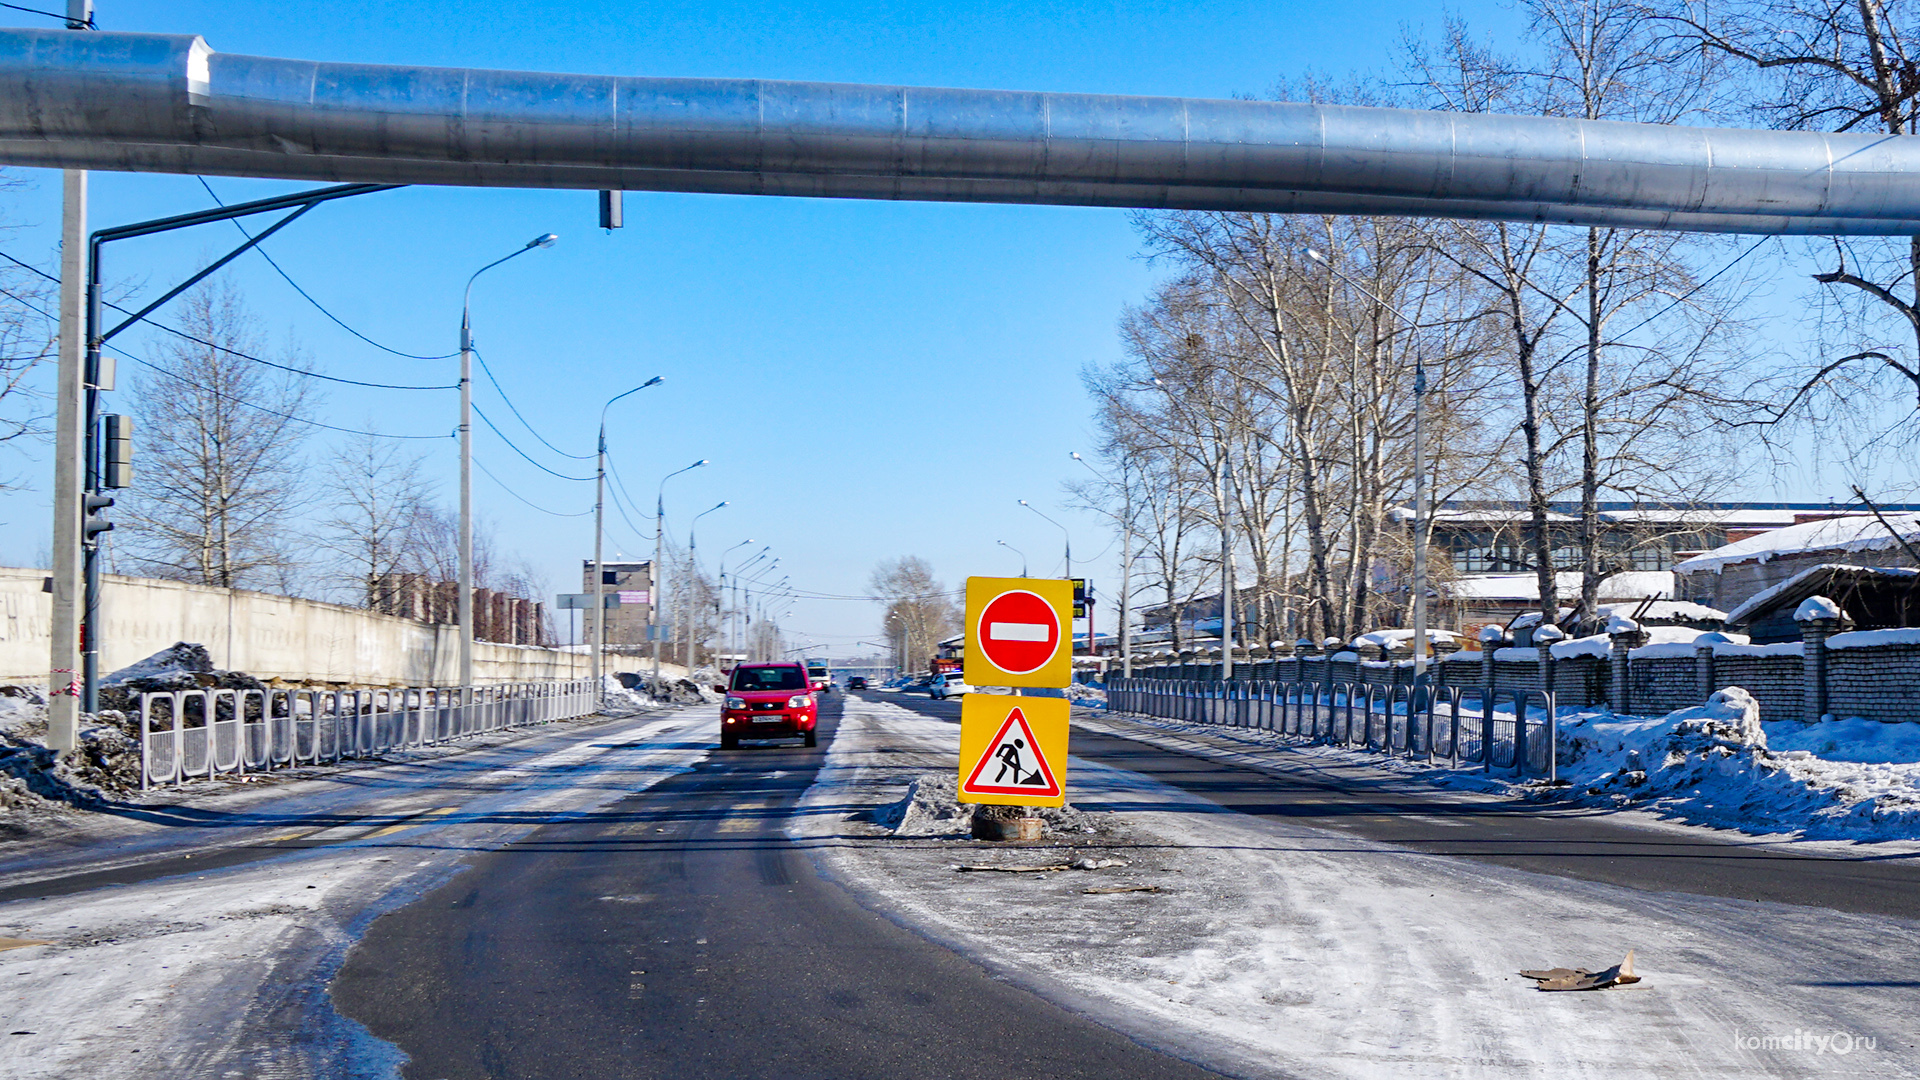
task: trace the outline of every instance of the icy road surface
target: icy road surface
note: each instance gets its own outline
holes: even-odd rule
[[[589,811],[689,768],[709,748],[714,708],[695,706],[626,719],[554,724],[517,739],[434,760],[335,770],[325,777],[266,785],[226,811],[216,797],[179,830],[201,841],[181,850],[168,846],[169,833],[151,831],[46,858],[0,862],[0,939],[0,984],[0,1078],[396,1077],[400,1054],[335,1013],[327,996],[328,983],[350,947],[376,917],[445,882],[469,854],[502,846],[542,826]],[[111,855],[108,876],[74,876],[92,851]],[[212,847],[222,817],[237,820],[229,835]],[[187,854],[206,864],[238,863],[200,874]]]
[[[957,862],[1045,862],[1061,852],[1007,850],[984,856],[966,842],[899,838],[849,818],[848,809],[896,800],[916,774],[953,770],[959,729],[951,722],[883,701],[850,701],[826,766],[791,827],[829,868],[876,906],[1148,1044],[1246,1076],[1419,1077],[1913,1076],[1920,1073],[1920,980],[1912,973],[1920,927],[1908,919],[1627,888],[1400,849],[1278,818],[1241,814],[1137,774],[1074,758],[1068,786],[1076,807],[1114,811],[1120,835],[1088,840],[1087,849],[1128,858],[1128,867],[1044,874],[955,873]],[[1541,994],[1518,970],[1562,965],[1600,968],[1617,962],[1633,947],[1642,984],[1594,993]],[[1158,885],[1157,892],[1087,894],[1087,887]]]

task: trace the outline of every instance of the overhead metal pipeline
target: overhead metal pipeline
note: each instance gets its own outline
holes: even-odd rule
[[[199,37],[0,29],[0,164],[358,182],[695,192],[799,196],[1469,218],[1761,234],[1920,235],[1920,137],[1717,129],[1324,105],[716,79],[635,78],[324,63],[213,53]]]

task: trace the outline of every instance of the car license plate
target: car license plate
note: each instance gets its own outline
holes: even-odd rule
[[[752,718],[752,723],[759,724],[784,722],[786,718],[782,716],[757,716]]]

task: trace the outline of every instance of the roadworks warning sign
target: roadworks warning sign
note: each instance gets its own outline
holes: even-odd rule
[[[1064,804],[1070,703],[1062,698],[1017,697],[974,693],[963,698],[958,800],[966,802],[1005,805],[1060,806]]]

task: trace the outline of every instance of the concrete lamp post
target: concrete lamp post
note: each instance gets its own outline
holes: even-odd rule
[[[1123,497],[1122,579],[1119,606],[1118,646],[1120,651],[1123,677],[1131,678],[1130,599],[1130,582],[1132,555],[1131,540],[1132,513],[1130,484],[1126,483],[1127,458],[1121,459],[1122,469],[1122,482],[1119,486]],[[1111,481],[1076,452],[1070,452],[1070,458],[1079,462],[1101,481],[1113,486]],[[1095,636],[1090,628],[1090,642]]]
[[[657,487],[656,500],[656,557],[650,568],[649,615],[649,636],[651,644],[653,689],[657,691],[660,678],[661,650],[661,624],[659,615],[663,590],[664,526],[664,484],[675,476],[709,464],[708,459],[702,459],[664,476]]]
[[[522,248],[481,267],[471,275],[464,291],[460,333],[459,424],[460,458],[458,588],[457,606],[460,634],[459,657],[459,680],[463,700],[470,700],[473,686],[472,663],[474,634],[473,589],[472,407],[471,380],[472,359],[471,298],[474,283],[481,274],[531,250],[550,247],[559,239],[555,233],[544,233],[527,242]]]
[[[645,383],[610,398],[603,407],[598,430],[596,484],[593,595],[594,599],[594,646],[592,656],[592,677],[596,696],[601,693],[604,666],[605,608],[603,552],[604,522],[604,495],[607,450],[606,431],[607,414],[612,404],[639,391],[663,383],[664,377],[656,376]]]

